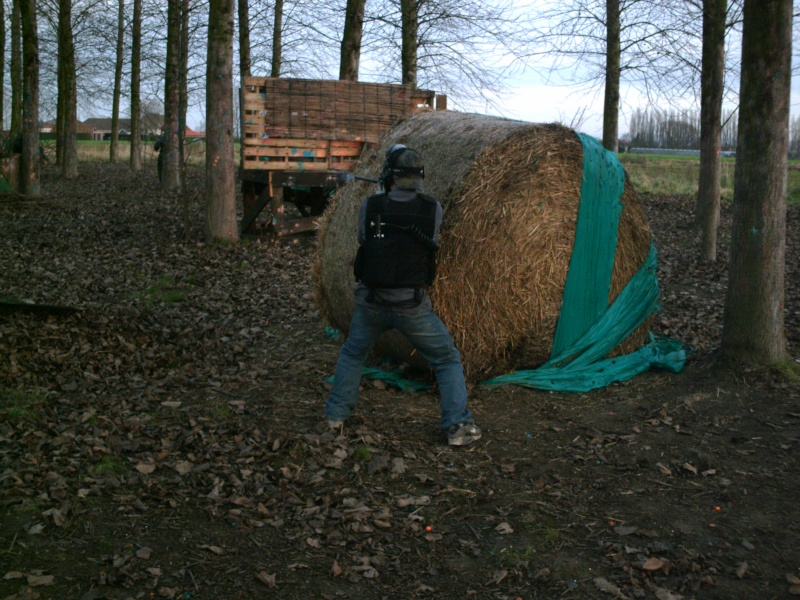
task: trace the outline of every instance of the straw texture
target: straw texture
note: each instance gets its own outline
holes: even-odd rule
[[[386,147],[399,142],[420,152],[426,164],[425,192],[437,198],[445,208],[440,244],[438,277],[430,292],[436,311],[448,327],[462,355],[467,378],[473,382],[516,369],[536,367],[549,358],[574,240],[582,177],[582,146],[575,132],[559,125],[538,125],[488,116],[442,111],[417,114],[391,131],[381,144],[366,151],[355,173],[372,177],[379,175]],[[352,262],[356,249],[357,212],[363,198],[375,191],[374,185],[359,182],[342,187],[323,216],[315,272],[318,303],[326,320],[346,333],[354,308]],[[644,261],[650,246],[650,232],[632,186],[626,182],[609,301],[613,300]],[[419,366],[425,365],[402,335],[392,332],[381,339],[376,352]],[[643,343],[647,326],[642,326],[616,349],[617,354],[634,350]]]

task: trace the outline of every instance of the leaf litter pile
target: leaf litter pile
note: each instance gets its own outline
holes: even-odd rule
[[[647,196],[644,200],[659,251],[663,307],[653,328],[695,347],[683,374],[652,372],[593,393],[565,395],[518,388],[470,389],[470,403],[485,437],[472,447],[448,448],[438,427],[437,390],[410,394],[364,379],[357,413],[340,432],[324,428],[322,410],[341,341],[323,322],[314,304],[310,274],[315,238],[247,240],[236,246],[203,244],[202,173],[192,173],[188,199],[161,194],[153,168],[135,177],[122,166],[84,164],[78,181],[66,182],[45,171],[42,199],[0,198],[0,599],[266,598],[564,598],[749,599],[800,596],[800,383],[791,366],[772,370],[722,369],[713,361],[720,339],[726,277],[725,260],[714,266],[697,262],[691,198]],[[800,206],[790,206],[787,226],[786,321],[790,352],[800,354]],[[723,208],[720,257],[727,256],[731,207]]]

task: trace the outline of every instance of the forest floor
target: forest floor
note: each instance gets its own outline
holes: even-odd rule
[[[251,240],[232,246],[203,244],[202,173],[192,173],[188,201],[160,193],[153,168],[134,177],[122,166],[82,164],[79,180],[68,182],[45,170],[42,198],[0,197],[0,298],[35,302],[37,306],[0,305],[0,599],[256,598],[609,599],[768,599],[800,595],[800,382],[791,363],[768,370],[720,368],[714,360],[720,342],[731,206],[724,206],[718,265],[697,262],[691,198],[643,197],[659,254],[663,305],[653,329],[695,348],[679,375],[654,371],[588,394],[560,394],[515,387],[470,389],[470,405],[485,436],[471,447],[450,448],[437,428],[439,402],[435,392],[407,393],[365,380],[357,413],[337,435],[324,428],[322,408],[341,341],[332,338],[315,306],[310,271],[316,239]],[[786,328],[791,356],[800,356],[800,205],[787,212]]]

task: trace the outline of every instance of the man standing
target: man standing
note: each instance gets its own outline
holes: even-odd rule
[[[444,324],[434,312],[426,289],[434,281],[440,228],[443,211],[439,201],[422,193],[425,164],[418,153],[402,145],[394,145],[388,150],[381,177],[385,192],[368,197],[360,206],[358,232],[359,247],[354,268],[358,284],[355,291],[355,308],[348,338],[340,351],[333,388],[325,406],[327,424],[332,428],[341,427],[356,405],[363,364],[369,351],[383,332],[395,328],[405,335],[435,371],[441,395],[441,428],[446,431],[449,445],[466,445],[480,439],[481,431],[473,422],[467,403],[467,394],[460,354]]]

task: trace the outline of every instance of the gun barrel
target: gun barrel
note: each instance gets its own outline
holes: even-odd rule
[[[338,182],[344,184],[349,183],[354,180],[368,181],[369,182],[378,184],[380,181],[379,179],[362,176],[353,174],[349,172],[337,172],[336,175]]]
[[[353,175],[354,179],[371,182],[374,183],[380,183],[380,180],[376,178],[372,178],[363,176]]]

